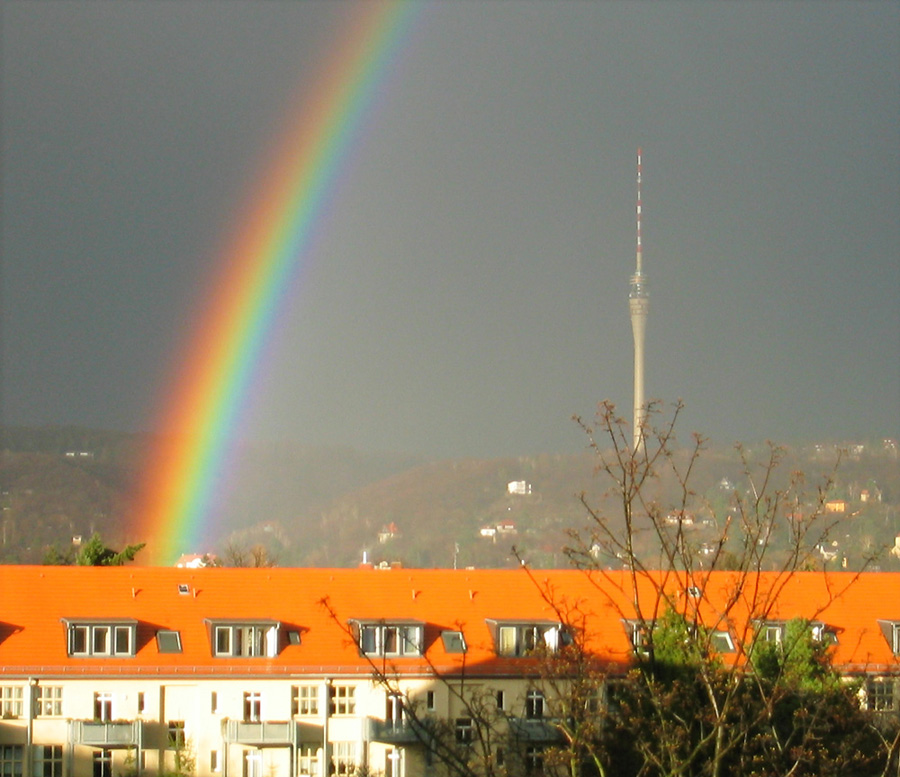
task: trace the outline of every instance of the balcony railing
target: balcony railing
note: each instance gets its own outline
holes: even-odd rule
[[[369,719],[369,738],[373,741],[389,744],[411,744],[424,741],[427,737],[422,725],[414,723],[408,720],[398,721],[389,720]]]
[[[551,718],[510,718],[510,732],[513,737],[525,741],[547,743],[557,741],[561,738],[561,733],[556,723]]]
[[[74,720],[70,722],[70,740],[75,744],[108,748],[140,747],[142,738],[142,721],[135,721],[111,722]]]
[[[253,721],[225,720],[224,733],[226,742],[248,745],[265,746],[293,745],[298,742],[298,728],[296,723],[292,721]]]

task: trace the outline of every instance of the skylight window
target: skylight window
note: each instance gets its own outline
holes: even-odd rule
[[[177,654],[182,653],[182,646],[180,632],[172,630],[159,630],[156,635],[158,652],[161,654]]]
[[[883,634],[891,649],[894,655],[900,655],[900,621],[892,620],[879,620],[878,622]]]
[[[729,631],[714,631],[710,636],[710,644],[713,649],[720,653],[730,653],[735,652],[735,647],[733,639]]]
[[[445,652],[450,653],[467,653],[467,648],[465,638],[462,631],[443,631],[441,634]]]

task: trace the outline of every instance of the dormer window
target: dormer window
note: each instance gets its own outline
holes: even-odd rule
[[[217,657],[275,657],[278,653],[278,635],[280,623],[276,621],[235,621],[211,620],[206,622],[209,627],[213,655]]]
[[[648,656],[650,651],[650,632],[653,627],[653,621],[628,620],[624,622],[626,631],[634,653],[639,656]]]
[[[64,619],[67,635],[67,651],[69,656],[78,657],[114,657],[133,656],[136,651],[136,636],[137,620],[92,620]]]
[[[782,621],[761,621],[758,626],[759,630],[759,638],[761,641],[773,643],[780,645],[784,641],[785,631],[785,623]]]
[[[351,622],[361,653],[367,656],[419,656],[423,654],[424,636],[424,623],[417,621],[374,621],[356,620]]]
[[[813,621],[810,624],[812,638],[814,641],[823,643],[828,645],[837,644],[837,635],[834,629],[830,627],[826,624],[820,621]]]
[[[565,644],[567,636],[560,623],[551,621],[524,622],[518,621],[489,621],[494,633],[497,654],[506,657],[520,657],[529,655],[541,650],[553,652],[559,649],[561,644]]]

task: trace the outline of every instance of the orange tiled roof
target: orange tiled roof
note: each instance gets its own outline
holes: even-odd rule
[[[589,577],[575,570],[534,571],[532,580],[524,570],[298,569],[0,566],[0,675],[172,674],[217,675],[371,674],[371,666],[345,631],[351,619],[417,620],[426,624],[426,656],[385,659],[408,672],[459,672],[464,656],[445,652],[440,631],[462,629],[467,640],[466,673],[500,675],[527,672],[528,659],[497,657],[488,620],[558,621],[561,611],[582,613],[590,635],[589,648],[611,664],[623,666],[630,658],[630,645],[621,619],[635,616],[629,577],[620,571]],[[801,617],[822,621],[837,632],[834,662],[849,672],[893,670],[897,662],[878,624],[879,619],[900,620],[900,574],[799,573],[787,581],[765,574],[751,580],[748,587],[765,591],[785,584],[767,618],[775,621]],[[276,657],[222,658],[212,656],[208,620],[278,620],[283,632],[299,632],[300,645],[281,638],[281,649]],[[68,657],[64,620],[132,619],[138,622],[136,655],[125,657]],[[758,614],[748,591],[733,611],[730,623],[714,623],[737,579],[732,573],[720,572],[692,581],[706,589],[701,615],[708,624],[738,632]],[[183,653],[159,655],[154,634],[160,629],[180,631]],[[651,580],[639,582],[640,601],[652,601]],[[671,576],[666,584],[672,591],[685,587]]]

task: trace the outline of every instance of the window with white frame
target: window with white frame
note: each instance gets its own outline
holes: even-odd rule
[[[115,657],[134,656],[136,646],[136,621],[82,621],[71,619],[63,619],[67,629],[67,645],[68,655],[74,657],[101,656]]]
[[[262,749],[247,750],[244,755],[243,766],[243,777],[262,777]]]
[[[555,652],[559,647],[567,642],[567,635],[561,624],[553,622],[531,622],[527,623],[502,621],[489,621],[493,626],[495,633],[496,647],[498,655],[508,657],[518,657],[525,656],[541,651]]]
[[[785,635],[785,623],[778,621],[762,621],[759,627],[759,637],[762,641],[774,643],[781,645]]]
[[[167,724],[168,735],[167,740],[167,745],[168,749],[180,751],[184,750],[186,744],[185,729],[185,720],[170,720]]]
[[[0,686],[0,716],[7,718],[17,718],[23,715],[23,688],[20,686]]]
[[[398,729],[403,728],[406,718],[404,699],[401,694],[394,692],[385,692],[385,721],[387,726],[394,729]]]
[[[309,716],[318,715],[319,711],[318,703],[319,699],[319,686],[316,684],[303,684],[292,687],[292,699],[291,704],[293,716]]]
[[[525,773],[529,775],[540,774],[543,772],[543,765],[544,751],[542,746],[527,746],[525,756]]]
[[[21,745],[0,745],[0,776],[5,777],[23,777],[24,753],[24,747]]]
[[[299,744],[297,747],[297,774],[303,777],[311,777],[319,774],[318,763],[319,765],[319,751],[317,745],[305,744]]]
[[[209,621],[213,655],[217,657],[275,657],[278,653],[278,635],[280,624],[272,621],[242,622]]]
[[[542,692],[533,689],[526,692],[525,718],[530,719],[539,719],[543,717],[544,713],[544,696]]]
[[[35,714],[38,716],[62,716],[62,686],[44,686],[40,685],[35,688]]]
[[[346,777],[357,774],[356,746],[355,742],[345,741],[332,743],[332,769],[331,774]]]
[[[107,722],[113,720],[113,713],[112,709],[113,703],[113,694],[110,692],[96,692],[94,695],[94,719],[103,722]]]
[[[112,751],[108,749],[93,751],[93,777],[113,777],[112,766]]]
[[[417,656],[422,654],[424,633],[424,624],[420,622],[380,622],[354,621],[360,651],[364,654],[370,656]]]
[[[356,714],[356,687],[352,685],[335,684],[330,687],[330,710],[332,715],[346,715],[348,716]]]
[[[402,767],[402,750],[398,749],[390,748],[385,751],[385,762],[384,777],[402,777],[403,772]]]
[[[63,747],[60,745],[36,745],[33,749],[32,777],[62,777],[63,773]]]
[[[811,634],[814,641],[823,643],[827,645],[837,644],[838,641],[835,629],[827,624],[820,621],[815,621],[810,623]]]
[[[243,720],[246,722],[259,722],[261,719],[261,693],[257,691],[243,692]]]
[[[629,620],[625,622],[625,627],[634,652],[638,656],[648,656],[650,651],[651,643],[651,634],[653,627],[653,621]]]
[[[455,738],[457,743],[462,744],[470,744],[473,740],[473,722],[471,717],[458,717],[455,721]]]

